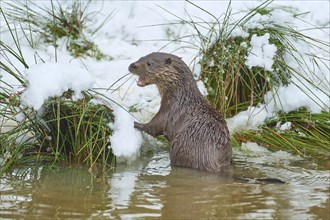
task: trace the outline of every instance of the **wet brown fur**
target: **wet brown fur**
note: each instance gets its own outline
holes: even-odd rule
[[[174,55],[165,53],[153,53],[141,58],[136,62],[132,63],[129,67],[130,72],[139,76],[139,82],[140,86],[144,86],[154,84],[157,86],[161,96],[161,105],[159,110],[149,123],[143,124],[135,122],[134,127],[155,137],[159,135],[164,135],[171,143],[170,156],[171,164],[176,166],[208,171],[216,173],[229,166],[232,158],[232,149],[230,143],[230,137],[226,123],[219,113],[210,106],[198,89],[196,83],[190,70],[186,64],[178,57]]]

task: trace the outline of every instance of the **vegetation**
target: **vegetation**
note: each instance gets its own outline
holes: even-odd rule
[[[250,141],[259,143],[271,149],[286,150],[306,156],[325,158],[330,158],[329,153],[330,140],[329,135],[329,103],[325,103],[309,89],[312,87],[329,97],[330,82],[319,79],[314,71],[322,66],[326,66],[326,71],[330,72],[330,67],[323,58],[317,56],[311,51],[320,51],[329,57],[330,43],[315,39],[304,34],[292,25],[282,25],[272,20],[272,13],[277,10],[290,14],[292,18],[302,20],[300,12],[288,7],[281,7],[271,8],[271,0],[263,3],[256,8],[249,11],[236,21],[237,14],[232,14],[230,3],[225,14],[218,17],[191,2],[190,3],[211,16],[216,22],[209,22],[192,20],[184,20],[180,18],[178,23],[190,24],[195,30],[196,34],[194,36],[199,42],[201,72],[199,79],[203,80],[208,91],[208,98],[213,106],[221,112],[225,118],[233,117],[237,114],[261,103],[265,105],[265,94],[271,92],[273,99],[280,100],[277,104],[281,106],[281,98],[277,96],[279,87],[293,84],[309,97],[313,97],[315,101],[323,110],[321,114],[312,114],[306,110],[298,110],[285,114],[284,111],[271,119],[257,131],[246,130],[240,131],[233,135],[233,143],[237,145],[244,141]],[[269,33],[269,44],[276,46],[276,53],[273,58],[272,69],[256,66],[251,67],[247,63],[247,58],[251,50],[251,40],[253,36],[263,36]],[[292,128],[288,130],[279,132],[275,125],[284,122],[292,122]],[[311,53],[301,52],[296,46],[298,44],[304,45]],[[297,66],[293,66],[285,60],[285,56],[291,56]],[[261,21],[254,18],[259,16],[264,16]],[[313,28],[321,30],[322,26]],[[183,40],[182,36],[179,40]]]
[[[109,127],[109,123],[113,122],[114,118],[111,110],[106,105],[92,104],[89,100],[96,97],[85,91],[84,99],[78,100],[68,99],[66,93],[59,97],[53,98],[46,102],[43,107],[43,112],[36,112],[26,107],[22,107],[19,100],[19,94],[8,94],[15,97],[16,101],[14,101],[4,93],[0,93],[7,96],[1,104],[0,116],[3,124],[10,124],[13,126],[0,133],[0,155],[6,155],[2,172],[14,164],[29,162],[31,160],[38,162],[43,161],[57,162],[61,161],[65,161],[69,164],[86,164],[94,169],[97,165],[105,165],[113,168],[115,159],[110,149],[109,137],[112,132]]]
[[[15,13],[8,17],[0,7],[0,12],[12,37],[14,47],[0,41],[1,54],[0,66],[1,70],[14,77],[19,85],[11,85],[0,79],[0,175],[14,165],[20,164],[46,162],[53,163],[63,161],[69,164],[86,164],[95,172],[101,165],[102,169],[115,167],[115,158],[110,148],[110,136],[112,132],[108,124],[114,122],[114,116],[109,106],[110,99],[102,95],[99,91],[91,90],[83,92],[83,98],[77,100],[72,98],[73,93],[70,89],[58,97],[51,98],[45,102],[41,109],[36,111],[22,104],[21,100],[22,90],[28,83],[15,65],[22,65],[25,69],[29,68],[21,49],[21,41],[16,26],[11,25],[9,19],[21,15],[22,11]],[[76,18],[76,22],[67,23],[63,21],[70,14],[59,7],[59,15],[55,17],[55,8],[47,14],[52,17],[33,17],[30,13],[27,20],[21,20],[32,26],[36,24],[36,19],[43,19],[44,23],[41,23],[40,35],[45,40],[50,40],[56,48],[56,39],[65,36],[71,42],[82,37],[82,18]],[[75,11],[71,16],[82,15],[78,10],[76,1],[73,7]],[[25,34],[25,30],[21,29],[25,35],[26,40],[33,46],[31,39]],[[53,26],[46,26],[52,24],[50,19],[57,19]],[[26,5],[26,10],[31,13],[30,8]],[[92,55],[84,51],[84,55]],[[90,100],[98,100],[97,104]],[[36,13],[34,16],[42,16]],[[22,15],[20,19],[26,19]],[[56,31],[51,29],[56,27]],[[31,32],[36,31],[31,28]]]
[[[262,126],[260,130],[247,130],[239,132],[234,135],[234,139],[238,142],[236,145],[244,142],[255,142],[272,150],[284,150],[303,156],[313,156],[314,158],[325,159],[330,159],[330,129],[329,112],[323,112],[319,114],[312,114],[305,109],[300,109],[289,113],[288,114],[280,113],[275,117],[269,120]]]
[[[329,42],[323,42],[309,37],[289,26],[283,26],[279,24],[272,24],[271,18],[255,28],[251,28],[251,20],[257,15],[271,17],[272,13],[275,9],[266,7],[272,1],[268,1],[251,11],[239,21],[231,22],[229,7],[222,23],[217,23],[211,27],[209,32],[206,36],[202,36],[202,46],[201,73],[201,78],[210,89],[208,97],[214,106],[227,117],[231,117],[242,111],[246,110],[250,106],[254,106],[259,103],[264,101],[265,94],[269,91],[276,91],[278,87],[296,82],[292,78],[300,78],[301,81],[306,81],[313,86],[319,87],[305,76],[311,71],[304,57],[299,52],[295,46],[295,42],[299,42],[311,48],[316,47],[320,47],[329,48]],[[269,43],[276,46],[277,50],[273,60],[272,71],[265,68],[256,66],[251,68],[245,63],[250,49],[252,36],[262,36],[266,34],[270,34]],[[289,64],[287,64],[284,58],[285,54],[292,55],[303,70],[307,69],[306,72],[299,72]],[[307,59],[312,59],[317,66],[324,61],[311,54]],[[238,27],[247,36],[233,36],[232,32]],[[285,11],[295,16],[289,9],[282,9]],[[327,94],[326,90],[320,87],[321,91]],[[213,42],[207,39],[215,39]],[[300,88],[304,91],[308,88]],[[220,29],[215,28],[218,24]],[[325,53],[328,50],[323,49]]]
[[[20,27],[27,33],[26,35],[32,47],[37,47],[39,41],[52,45],[57,49],[60,45],[60,41],[65,41],[66,47],[72,56],[77,57],[85,57],[87,56],[96,58],[97,60],[106,59],[110,60],[112,58],[101,51],[93,41],[89,40],[100,28],[104,24],[111,18],[111,13],[101,24],[101,26],[91,30],[89,27],[93,20],[94,13],[87,13],[87,9],[91,1],[73,1],[69,8],[63,8],[58,1],[51,1],[51,8],[45,8],[39,4],[30,0],[24,1],[14,0],[13,2],[4,4],[6,16],[10,17],[13,20],[20,23]]]

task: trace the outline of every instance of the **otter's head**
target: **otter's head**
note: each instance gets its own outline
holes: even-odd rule
[[[192,76],[189,69],[180,58],[174,55],[165,53],[155,52],[141,58],[137,61],[129,65],[129,71],[137,76],[139,76],[137,84],[138,85],[143,87],[144,86],[152,84],[157,84],[158,88],[163,87],[163,88],[174,84],[182,78],[182,73],[189,71],[190,75]],[[180,68],[186,70],[180,70]]]

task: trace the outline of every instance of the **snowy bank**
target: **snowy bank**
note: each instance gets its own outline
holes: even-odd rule
[[[101,93],[113,101],[112,106],[116,120],[110,126],[115,132],[110,138],[113,151],[117,156],[136,158],[142,143],[141,134],[133,128],[134,118],[122,108],[118,107],[116,103],[128,110],[142,122],[148,122],[159,109],[160,98],[156,87],[152,86],[141,88],[136,85],[136,76],[126,75],[129,64],[149,53],[160,50],[178,55],[190,66],[196,76],[200,75],[198,61],[192,61],[199,52],[199,43],[194,28],[187,24],[182,23],[179,18],[189,20],[213,22],[215,18],[185,1],[91,1],[86,13],[94,13],[93,19],[88,24],[92,30],[98,27],[105,17],[114,12],[110,20],[99,29],[99,31],[89,37],[103,52],[111,56],[113,60],[104,60],[98,61],[92,58],[74,58],[68,53],[64,40],[59,39],[57,48],[39,40],[39,46],[32,49],[22,33],[18,32],[21,38],[21,51],[30,67],[27,70],[13,58],[12,63],[24,77],[28,85],[22,96],[23,103],[37,110],[41,107],[44,101],[51,97],[58,96],[69,89],[74,90],[74,99],[79,99],[82,91],[94,88],[102,88]],[[329,103],[329,96],[316,88],[309,86],[307,91],[301,91],[299,81],[293,80],[294,84],[282,85],[276,92],[271,91],[264,97],[264,103],[250,107],[227,121],[232,132],[239,129],[256,129],[267,119],[274,116],[280,110],[287,112],[306,106],[310,111],[316,113],[328,107]],[[251,28],[268,25],[293,25],[320,40],[329,41],[329,27],[322,30],[310,28],[316,25],[325,25],[329,20],[329,2],[277,1],[271,5],[292,6],[300,13],[311,11],[303,18],[308,22],[303,22],[284,10],[272,10],[273,17],[257,16],[248,24]],[[249,48],[250,54],[246,59],[246,63],[249,67],[260,66],[272,72],[273,57],[278,49],[269,42],[269,33],[259,36],[253,35]],[[330,80],[327,63],[319,68],[315,67],[312,60],[306,65],[315,70],[315,75],[306,77],[304,82],[312,79],[315,85],[321,85],[325,91],[329,91],[329,84]],[[228,5],[229,1],[200,1],[195,3],[218,18],[222,19]],[[240,19],[242,12],[260,5],[261,1],[231,1],[233,19]],[[9,88],[0,81],[0,86],[16,92],[18,82],[10,74],[1,71],[1,80],[13,86]],[[296,44],[295,49],[305,55],[312,52],[325,60],[329,60],[329,54],[322,51],[311,51],[304,45]],[[1,40],[9,45],[15,45],[11,35],[8,31],[2,33]],[[294,65],[298,62],[287,54],[286,61],[300,72],[305,72]],[[243,30],[235,29],[232,34],[236,36],[247,36]],[[70,1],[58,0],[63,7],[71,7]],[[198,85],[205,96],[207,91],[199,80]],[[51,7],[51,1],[42,1],[44,8]],[[1,55],[2,61],[10,66],[10,62]]]

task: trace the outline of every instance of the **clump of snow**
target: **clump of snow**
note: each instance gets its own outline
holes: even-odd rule
[[[234,28],[230,34],[231,37],[240,37],[245,38],[249,37],[249,33],[244,30],[240,27],[239,26],[235,28]]]
[[[310,110],[311,113],[319,113],[323,110],[329,108],[330,99],[327,95],[315,88],[311,87],[307,90],[300,88],[292,83],[287,86],[282,86],[276,91],[270,91],[266,94],[264,99],[267,104],[267,108],[269,111],[276,112],[283,111],[286,113],[293,111],[302,107],[305,107]]]
[[[250,28],[251,29],[261,29],[269,27],[284,26],[295,26],[293,12],[287,11],[289,10],[284,10],[279,8],[275,8],[275,9],[269,11],[268,13],[264,14],[257,13],[256,15],[252,17],[247,21],[246,26]]]
[[[115,156],[117,156],[117,161],[125,160],[129,161],[133,161],[135,159],[139,156],[139,151],[142,144],[142,137],[141,132],[134,128],[134,120],[133,116],[129,114],[126,110],[117,106],[114,109],[114,113],[115,119],[114,123],[110,126],[113,130],[113,135],[110,137],[111,147]]]
[[[22,94],[22,102],[28,106],[38,110],[48,98],[55,96],[60,96],[66,91],[70,89],[74,91],[75,98],[78,99],[81,97],[81,91],[83,91],[92,88],[95,82],[95,78],[86,70],[76,66],[65,63],[44,63],[42,64],[34,65],[25,71],[26,77],[28,84],[26,91]]]
[[[291,128],[292,122],[287,122],[283,123],[281,126],[280,124],[279,130],[284,131],[285,130],[289,130]]]
[[[269,43],[269,39],[270,35],[271,34],[267,33],[260,37],[255,34],[252,37],[250,42],[251,46],[251,48],[246,59],[246,65],[250,68],[257,66],[262,67],[269,71],[273,71],[272,66],[274,62],[273,57],[275,56],[277,49],[275,45]]]
[[[266,148],[254,142],[247,142],[241,144],[241,150],[250,155],[251,157],[246,158],[244,159],[248,159],[249,162],[260,164],[280,163],[278,162],[286,164],[291,162],[289,161],[295,161],[302,160],[302,158],[298,156],[293,155],[290,153],[283,151],[280,150],[275,152],[270,151]]]
[[[272,112],[267,111],[265,105],[261,105],[258,107],[251,106],[245,111],[243,111],[234,116],[234,117],[227,119],[227,124],[229,129],[231,133],[241,129],[258,129],[258,126],[262,125],[266,119],[270,118],[270,117],[274,116],[274,113]]]
[[[254,142],[246,142],[241,144],[241,149],[246,151],[253,152],[255,154],[265,155],[266,153],[270,153],[265,147],[261,146]]]
[[[247,43],[244,41],[242,42],[241,42],[240,46],[246,48],[248,47]]]

